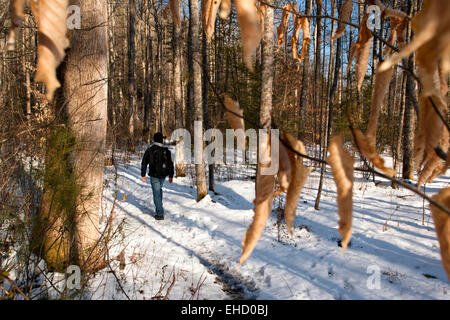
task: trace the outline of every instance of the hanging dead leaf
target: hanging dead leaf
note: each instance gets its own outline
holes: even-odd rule
[[[278,179],[278,182],[280,186],[280,191],[274,195],[274,198],[278,196],[281,192],[286,192],[290,184],[292,176],[291,175],[291,164],[289,158],[288,150],[280,141],[279,148],[279,167],[277,175]]]
[[[302,47],[301,51],[300,62],[304,60],[308,52],[308,49],[311,42],[310,25],[310,23],[309,18],[302,18],[302,24],[301,22],[302,28],[302,38],[303,36],[302,43]]]
[[[400,10],[396,9],[387,8],[381,13],[383,14],[385,18],[393,18],[408,19],[408,15],[404,12]]]
[[[357,42],[351,44],[350,53],[347,69],[347,73],[349,72],[353,59],[356,55],[356,64],[355,66],[356,70],[357,86],[359,91],[361,89],[368,65],[372,40],[372,34],[370,30],[367,26],[368,14],[365,14],[361,23]]]
[[[240,107],[238,102],[232,99],[226,94],[223,95],[224,101],[224,103],[227,109],[231,111],[231,112],[226,111],[226,115],[229,122],[233,130],[243,129],[244,130],[245,129],[243,115],[243,111]]]
[[[39,0],[39,1],[30,1],[33,14],[36,20],[38,28],[38,55],[37,70],[35,78],[35,82],[41,82],[45,83],[47,90],[47,99],[52,100],[56,89],[61,86],[56,76],[56,70],[63,59],[65,55],[65,51],[69,46],[69,41],[67,37],[67,24],[66,24],[68,0]]]
[[[285,219],[287,227],[291,235],[293,234],[292,229],[293,220],[294,220],[301,191],[303,188],[312,169],[304,166],[302,157],[288,149],[288,158],[290,162],[291,174],[291,179],[287,189],[285,211]],[[306,150],[302,142],[291,135],[287,133],[283,133],[283,141],[288,142],[291,148],[305,155]]]
[[[7,41],[7,50],[9,51],[13,51],[15,50],[15,46],[16,34],[18,30],[21,26],[25,18],[24,11],[25,0],[11,0],[11,21],[12,25],[10,30],[9,33]]]
[[[375,147],[367,137],[363,135],[363,133],[358,129],[353,129],[353,133],[354,133],[357,145],[359,149],[363,156],[369,160],[376,167],[380,170],[386,174],[390,176],[394,176],[396,172],[391,168],[387,168],[384,163],[384,159],[379,156],[375,151]]]
[[[432,96],[428,97],[421,94],[419,97],[419,129],[414,141],[414,161],[417,168],[421,167],[426,159],[430,157],[434,152],[434,148],[439,145],[443,134],[446,134],[443,130],[443,123],[434,109],[432,102],[433,101],[440,111],[441,113],[445,114],[447,107],[441,96]]]
[[[446,161],[442,169],[440,174],[442,175],[446,173],[446,172],[450,166],[450,147],[448,151],[447,150]]]
[[[393,72],[393,68],[392,68],[382,72],[377,71],[375,75],[375,79],[373,92],[372,97],[372,101],[370,113],[370,117],[367,132],[366,130],[366,135],[372,145],[376,145],[376,134],[378,123],[378,118],[380,109],[385,97],[390,82],[392,78]]]
[[[180,6],[179,1],[180,0],[170,0],[169,2],[169,6],[172,14],[173,20],[177,28],[181,28]]]
[[[221,2],[219,15],[221,19],[227,19],[229,16],[231,12],[231,0],[222,0]]]
[[[406,41],[406,34],[408,23],[408,19],[404,18],[392,17],[390,19],[390,35],[387,41],[391,46],[395,46],[395,42],[397,41],[397,47],[401,48],[405,45]],[[387,46],[386,46],[384,55],[389,55],[393,52],[392,51],[391,47]]]
[[[421,190],[420,189],[423,184],[427,182],[431,182],[436,176],[436,172],[440,173],[443,167],[442,159],[441,159],[434,153],[430,158],[430,159],[426,161],[424,166],[422,170],[420,172],[417,185],[417,189]]]
[[[341,7],[339,10],[339,20],[346,21],[347,23],[350,19],[352,14],[353,2],[352,0],[347,0]],[[338,25],[335,35],[329,38],[329,40],[334,40],[340,38],[345,32],[346,24],[342,22],[339,22]]]
[[[256,184],[256,196],[254,202],[254,215],[253,220],[246,233],[242,245],[242,253],[240,259],[240,264],[245,262],[252,252],[261,236],[267,220],[270,215],[272,208],[273,195],[275,183],[274,175],[265,175],[261,174],[261,169],[265,167],[270,167],[270,163],[266,164],[259,163],[258,166]],[[270,135],[268,135],[266,141],[260,145],[261,154],[260,158],[266,158],[270,159],[271,152],[270,147]]]
[[[400,10],[387,7],[381,0],[369,0],[368,3],[370,5],[374,5],[378,6],[380,10],[383,17],[391,17],[406,18],[408,17],[406,13]]]
[[[369,59],[370,51],[372,40],[372,35],[370,30],[367,26],[368,15],[366,14],[363,19],[361,23],[358,40],[356,44],[356,67],[357,87],[359,91],[362,86],[365,75],[367,70]]]
[[[291,4],[287,3],[289,4],[284,5],[282,11],[282,18],[280,24],[277,28],[277,35],[278,39],[277,46],[277,50],[279,50],[282,45],[283,45],[286,31],[287,29],[290,13],[292,9],[292,8]],[[294,14],[293,12],[293,17],[295,21],[295,18]]]
[[[306,149],[302,141],[299,140],[289,133],[287,132],[283,132],[282,135],[283,135],[283,139],[285,139],[291,148],[295,150],[297,152],[301,154],[306,155]]]
[[[435,149],[430,149],[422,163],[423,168],[419,171],[418,186],[417,184],[418,190],[426,182],[431,182],[437,177],[441,175],[444,168],[443,160],[436,154]],[[446,127],[442,125],[442,131],[439,146],[441,148],[442,152],[447,153],[449,149],[449,133]]]
[[[214,32],[216,18],[219,7],[222,1],[218,0],[202,0],[201,6],[202,12],[202,22],[204,31],[206,35],[207,41],[209,43]]]
[[[343,148],[343,141],[341,135],[330,138],[329,156],[326,160],[331,167],[333,176],[337,189],[337,197],[339,217],[340,217],[339,224],[339,231],[342,237],[341,246],[342,246],[341,253],[345,251],[351,238],[352,232],[352,193],[354,176],[353,178],[354,168],[353,170],[354,161],[353,157]]]
[[[235,3],[237,15],[237,18],[241,34],[242,43],[243,49],[243,58],[244,62],[249,70],[253,72],[254,71],[253,62],[252,56],[256,48],[259,44],[261,40],[261,36],[260,17],[254,0],[236,0]]]
[[[302,26],[302,18],[296,16],[294,20],[294,27],[292,35],[292,55],[293,59],[298,60],[300,63],[300,59],[298,56],[298,40]]]
[[[431,203],[430,207],[433,219],[435,225],[435,229],[439,242],[442,261],[443,266],[447,274],[449,280],[450,282],[450,216],[445,212],[441,210],[432,204]],[[434,200],[440,203],[450,209],[450,188],[443,189],[437,194],[433,196]]]
[[[444,73],[448,75],[450,63],[450,2],[447,0],[424,0],[422,9],[412,20],[412,28],[415,33],[414,39],[399,52],[392,55],[390,59],[384,62],[380,66],[380,70],[386,70],[398,63],[404,58],[416,51],[416,61],[421,70],[420,76],[423,88],[423,94],[426,96],[435,95],[438,90],[435,86],[433,78],[438,67],[440,65]]]

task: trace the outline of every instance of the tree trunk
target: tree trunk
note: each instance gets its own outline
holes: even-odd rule
[[[173,67],[174,95],[174,107],[175,115],[176,129],[183,127],[183,113],[182,94],[181,71],[181,26],[178,26],[174,21],[173,28],[173,62],[174,60]],[[185,177],[185,170],[183,154],[184,148],[184,141],[180,140],[176,145],[176,154],[177,158],[176,167],[176,177]]]
[[[59,126],[49,141],[51,147],[47,150],[45,190],[39,213],[39,222],[34,231],[34,238],[41,236],[40,253],[46,260],[50,268],[62,269],[67,263],[77,264],[85,270],[96,268],[98,263],[104,261],[99,258],[98,244],[99,236],[99,214],[101,209],[107,120],[108,70],[107,2],[91,0],[78,1],[72,3],[80,6],[83,18],[81,30],[73,30],[71,37],[71,46],[62,69],[62,89],[58,95],[56,105],[64,109],[67,120],[67,126]]]
[[[135,26],[136,6],[134,0],[129,0],[128,33],[128,90],[129,112],[129,146],[130,151],[134,151],[135,133],[136,105],[135,61]]]
[[[264,33],[262,39],[262,54],[261,61],[262,59],[261,91],[260,120],[260,125],[266,129],[270,129],[271,125],[272,100],[273,90],[274,68],[273,46],[274,36],[273,32],[274,16],[274,9],[270,6],[273,5],[273,0],[267,1],[267,3],[264,19]]]
[[[202,32],[203,35],[202,40],[202,68],[203,72],[202,85],[202,97],[203,109],[204,127],[207,131],[210,127],[209,121],[208,98],[208,90],[209,86],[208,81],[209,76],[208,69],[208,48],[206,36],[205,32]],[[214,192],[214,163],[210,163],[208,166],[208,189]]]
[[[298,136],[300,140],[304,140],[306,135],[305,129],[306,123],[307,113],[309,109],[309,82],[310,82],[307,78],[310,74],[310,61],[309,46],[306,48],[302,48],[302,50],[306,50],[308,51],[303,62],[302,79],[303,79],[302,84],[301,91],[299,97],[299,110],[300,122]],[[305,0],[305,15],[312,15],[312,0]]]
[[[406,72],[405,106],[403,136],[403,162],[402,175],[403,179],[414,180],[414,164],[413,160],[414,142],[414,132],[415,126],[414,109],[418,111],[418,103],[416,95],[416,88],[414,79],[410,73]],[[403,65],[407,65],[408,70],[414,70],[414,61],[412,55],[407,59],[403,59]],[[412,3],[408,3],[408,12],[411,16],[417,9],[417,1],[413,0]],[[412,36],[411,23],[408,27],[408,39]]]
[[[402,175],[403,179],[414,180],[414,165],[413,161],[414,139],[415,117],[414,113],[415,103],[417,106],[417,100],[415,91],[415,84],[414,80],[409,73],[406,76],[406,91],[404,119],[403,138],[403,164]],[[414,64],[411,56],[408,60],[408,67],[410,70],[414,70],[413,68]]]
[[[149,6],[146,13],[146,35],[147,37],[145,53],[145,77],[144,104],[144,113],[143,134],[145,141],[150,145],[151,138],[150,131],[150,127],[152,119],[153,103],[153,80],[154,76],[153,57],[153,46],[154,34],[152,31],[152,26],[151,24],[153,20],[152,17],[151,9]]]
[[[77,212],[76,217],[78,253],[80,260],[84,262],[90,257],[89,263],[94,262],[97,257],[91,255],[99,236],[99,218],[102,196],[107,116],[108,68],[107,25],[107,6],[106,2],[91,0],[82,0],[80,4],[82,15],[82,30],[73,33],[65,77],[64,95],[67,101],[66,106],[70,124],[74,134],[77,148],[73,155],[75,176],[78,184],[83,187],[77,201]]]
[[[325,136],[325,141],[323,153],[323,159],[326,156],[330,138],[331,134],[333,117],[334,103],[333,98],[337,88],[337,86],[341,64],[341,45],[342,38],[339,38],[336,45],[337,47],[336,51],[334,76],[333,77],[333,81],[329,93],[329,103],[327,121]],[[321,163],[321,172],[318,190],[315,203],[315,209],[319,210],[320,199],[323,186],[323,182],[324,176],[326,169],[325,163]]]
[[[198,0],[190,0],[190,18],[192,37],[191,42],[193,70],[192,69],[193,85],[193,101],[194,119],[203,125],[202,89],[201,60],[199,27],[200,23]],[[196,162],[195,166],[197,191],[197,201],[202,200],[207,195],[206,174],[203,157],[203,129],[201,132],[197,132],[194,138],[194,142],[196,150],[195,154]]]

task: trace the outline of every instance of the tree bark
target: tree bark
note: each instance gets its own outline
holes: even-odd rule
[[[176,129],[183,127],[183,113],[182,94],[181,71],[181,27],[174,23],[173,26],[173,62],[174,60],[173,67],[174,95],[174,107],[175,115]],[[179,161],[180,157],[182,157],[184,149],[184,141],[180,140],[176,145],[176,153],[177,157],[176,168],[176,177],[184,177],[185,173],[184,158],[181,159],[184,161]]]
[[[273,0],[267,1],[267,3],[264,19],[264,33],[262,39],[262,54],[261,61],[262,59],[261,92],[260,119],[259,120],[261,126],[267,129],[271,128],[272,97],[273,93],[274,66],[273,47],[274,36],[273,32],[274,16],[274,9],[270,6],[273,5]]]
[[[130,151],[134,151],[135,136],[135,132],[136,106],[136,92],[135,69],[135,25],[136,7],[135,0],[129,0],[128,31],[128,85],[129,119],[129,146]]]
[[[79,3],[83,17],[82,22],[82,29],[73,33],[71,40],[71,48],[67,58],[64,93],[67,103],[66,107],[70,125],[74,134],[77,148],[73,154],[74,171],[78,184],[83,187],[77,201],[77,212],[76,217],[78,254],[81,261],[91,263],[97,258],[91,254],[97,244],[99,234],[99,215],[101,210],[107,118],[108,68],[107,25],[107,2],[92,0],[84,0]]]
[[[202,89],[201,58],[200,45],[200,35],[199,31],[200,21],[198,0],[190,0],[190,19],[192,36],[191,43],[193,70],[192,68],[193,86],[193,98],[194,120],[203,124]],[[197,148],[196,155],[196,162],[195,166],[197,191],[197,201],[202,200],[207,195],[206,174],[203,157],[203,129],[202,132],[197,132],[198,136],[194,136],[195,146]]]
[[[209,76],[208,53],[208,48],[206,36],[205,32],[202,32],[203,35],[202,40],[202,68],[203,72],[202,83],[202,94],[203,112],[204,110],[203,116],[203,120],[205,130],[208,130],[210,127],[209,119],[208,100],[208,93],[209,87],[208,80]],[[208,163],[208,189],[214,192],[214,163]]]
[[[38,217],[39,222],[34,231],[34,239],[40,237],[39,253],[45,258],[50,268],[62,269],[67,263],[77,264],[85,270],[94,269],[103,261],[99,256],[99,215],[101,210],[107,120],[108,74],[107,2],[92,0],[78,0],[71,3],[80,6],[83,18],[81,29],[72,31],[70,49],[67,54],[65,62],[59,70],[62,86],[56,98],[56,106],[63,109],[67,119],[66,126],[58,126],[53,136],[49,137],[51,149],[47,149],[45,189]]]

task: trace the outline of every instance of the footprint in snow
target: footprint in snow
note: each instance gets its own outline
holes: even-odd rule
[[[271,277],[269,274],[266,278],[265,276],[264,282],[267,287],[271,287]]]
[[[334,271],[332,267],[328,267],[328,275],[329,277],[333,277],[335,275]]]

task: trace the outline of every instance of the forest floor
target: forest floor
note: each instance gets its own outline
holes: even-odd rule
[[[177,178],[170,185],[166,179],[163,190],[164,194],[165,220],[154,220],[154,208],[150,183],[143,183],[140,179],[141,154],[131,157],[126,165],[121,161],[117,166],[117,188],[114,183],[115,173],[114,167],[107,167],[104,194],[104,213],[110,214],[114,202],[115,225],[120,235],[110,250],[110,257],[116,257],[123,251],[122,259],[111,262],[110,267],[97,273],[91,284],[91,299],[280,299],[450,299],[450,286],[441,263],[439,248],[428,204],[408,190],[394,189],[385,181],[376,184],[356,178],[354,186],[354,205],[353,234],[350,247],[340,254],[336,190],[331,174],[326,174],[319,212],[314,209],[319,175],[318,170],[312,173],[302,193],[294,222],[294,236],[289,236],[283,220],[280,226],[276,207],[283,206],[284,196],[275,199],[272,214],[254,251],[247,261],[237,270],[242,241],[253,216],[254,182],[249,180],[216,181],[216,191],[197,203],[196,194],[191,177]],[[426,193],[433,194],[450,183],[450,177],[442,177],[426,187]]]

